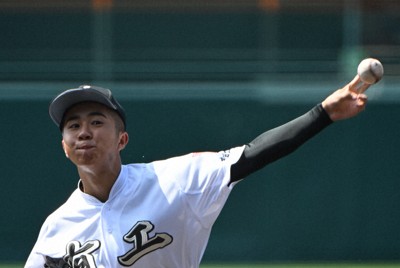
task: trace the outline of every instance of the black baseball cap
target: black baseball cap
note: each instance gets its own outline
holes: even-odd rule
[[[123,108],[116,100],[113,96],[111,90],[108,89],[90,85],[81,85],[79,88],[69,89],[61,93],[52,100],[49,106],[49,113],[51,118],[58,127],[62,130],[63,124],[63,118],[66,111],[71,107],[76,104],[84,102],[96,102],[102,104],[115,111],[121,118],[126,127],[126,118],[125,113]]]

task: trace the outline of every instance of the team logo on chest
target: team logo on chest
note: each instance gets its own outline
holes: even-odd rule
[[[129,266],[133,265],[136,261],[145,255],[156,250],[167,246],[172,243],[173,237],[166,233],[157,233],[152,237],[150,237],[150,232],[154,229],[154,225],[148,221],[139,221],[132,228],[123,238],[125,242],[134,244],[134,248],[123,255],[118,257],[119,263],[124,266]]]
[[[89,241],[82,245],[77,241],[73,241],[69,242],[67,246],[67,250],[66,254],[63,259],[69,266],[67,267],[88,268],[96,267],[94,259],[92,253],[100,248],[100,243],[97,239],[92,241]]]
[[[119,263],[123,266],[131,266],[142,257],[145,255],[167,246],[172,243],[173,237],[166,233],[156,233],[151,237],[150,232],[154,229],[154,225],[148,221],[139,221],[124,235],[123,240],[129,244],[133,244],[133,248],[123,255],[117,257]],[[97,266],[93,253],[101,247],[100,241],[96,240],[90,240],[81,245],[80,241],[72,241],[67,244],[66,253],[63,258],[52,258],[48,256],[46,258],[46,262],[45,267],[56,268],[96,268]]]
[[[77,241],[72,241],[67,244],[66,250],[66,254],[61,258],[54,258],[47,256],[45,258],[45,263],[44,267],[55,268],[96,268],[95,260],[92,254],[100,248],[100,241],[96,240],[88,241],[82,245]]]

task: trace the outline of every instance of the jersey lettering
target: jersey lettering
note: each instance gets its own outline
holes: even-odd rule
[[[124,266],[131,266],[138,260],[145,255],[158,249],[165,247],[171,243],[172,243],[173,237],[166,233],[156,233],[151,239],[149,233],[154,229],[154,225],[148,221],[139,221],[132,228],[123,238],[125,242],[129,243],[134,244],[134,248],[123,255],[118,257],[119,263]]]
[[[95,251],[100,248],[100,241],[96,240],[86,242],[82,247],[79,241],[72,241],[67,244],[66,254],[63,258],[68,266],[66,267],[77,268],[96,268],[95,260],[92,254]]]
[[[131,266],[138,260],[145,255],[158,249],[163,248],[172,243],[173,237],[166,233],[157,233],[152,237],[150,237],[150,232],[154,229],[154,225],[148,221],[138,221],[131,229],[128,233],[124,235],[123,240],[128,243],[133,244],[133,248],[123,255],[118,257],[118,262],[124,266]],[[66,254],[61,258],[52,258],[46,255],[46,262],[44,267],[55,268],[63,267],[64,268],[97,268],[93,253],[100,248],[101,244],[99,240],[90,240],[81,245],[80,241],[72,241],[67,244],[66,249]]]
[[[221,161],[225,161],[226,159],[230,157],[230,150],[225,150],[227,151],[220,152],[220,159]]]

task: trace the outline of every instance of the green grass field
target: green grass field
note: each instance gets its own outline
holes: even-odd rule
[[[288,263],[284,264],[279,263],[275,264],[208,264],[200,265],[200,268],[400,268],[400,263]]]
[[[291,263],[289,264],[205,264],[200,266],[200,268],[400,268],[400,263],[370,263],[366,264],[346,263],[303,263],[299,264]]]
[[[366,264],[350,263],[322,263],[318,264],[314,263],[303,263],[299,264],[292,263],[288,264],[204,264],[199,267],[202,268],[400,268],[400,263],[370,263]],[[0,268],[22,268],[24,264],[0,264]]]

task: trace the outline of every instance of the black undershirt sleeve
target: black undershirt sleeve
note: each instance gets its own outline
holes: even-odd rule
[[[248,144],[246,144],[242,155],[238,162],[231,166],[231,182],[233,182],[244,178],[250,174],[275,161],[289,154],[294,151],[311,138],[333,122],[323,108],[321,103],[303,115],[285,124],[265,132]]]

